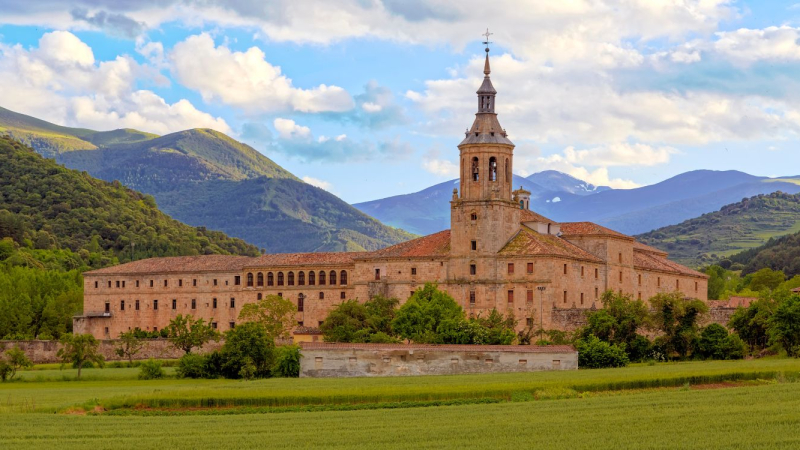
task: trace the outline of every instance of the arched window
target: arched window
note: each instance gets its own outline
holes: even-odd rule
[[[310,271],[308,275],[308,284],[311,286],[315,285],[315,273],[314,271]]]
[[[268,272],[267,275],[267,286],[273,286],[274,284],[274,276],[272,272]]]
[[[472,160],[471,170],[472,178],[473,181],[479,181],[479,161],[477,157],[473,157]]]
[[[262,293],[258,293],[257,296],[257,300],[262,300],[263,296],[262,298]]]
[[[319,285],[325,285],[326,283],[325,279],[326,275],[324,271],[320,271],[319,274]]]
[[[301,270],[298,274],[298,285],[301,286],[305,285],[305,273],[302,271]]]
[[[347,272],[344,270],[343,269],[340,273],[340,284],[343,285],[347,285],[348,282],[347,277]]]
[[[490,157],[489,162],[489,181],[497,181],[497,162],[495,157]]]
[[[298,304],[297,308],[298,312],[303,312],[304,310],[304,301],[305,297],[302,293],[298,295]]]
[[[283,286],[284,284],[284,276],[283,272],[278,272],[277,277],[277,286]]]
[[[253,285],[253,273],[248,273],[247,276],[247,285],[248,287],[252,287]]]
[[[509,165],[509,160],[507,157],[505,160],[505,177],[504,181],[510,183],[511,181],[511,177]]]
[[[263,273],[259,272],[257,275],[257,286],[263,287],[264,285],[264,278]]]
[[[332,285],[336,285],[336,271],[331,270],[329,274],[329,284]]]
[[[294,273],[290,271],[287,275],[287,285],[292,286],[294,285],[294,281],[295,281],[294,277]]]

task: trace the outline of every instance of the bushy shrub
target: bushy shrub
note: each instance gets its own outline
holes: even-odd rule
[[[593,335],[577,340],[576,345],[579,355],[579,367],[584,368],[624,367],[630,362],[624,348],[602,341]]]
[[[646,337],[638,334],[627,344],[626,349],[630,361],[642,361],[650,357],[652,349],[652,342]]]
[[[239,378],[248,372],[241,372],[246,365],[251,364],[254,368],[253,377],[258,378],[269,377],[274,360],[274,342],[262,325],[255,322],[248,322],[226,332],[224,345],[220,352],[222,361],[221,368],[221,374],[226,378]]]
[[[152,359],[145,361],[140,364],[140,370],[138,378],[142,380],[146,380],[159,379],[164,378],[165,374],[162,368],[162,362]]]
[[[184,354],[179,360],[179,364],[176,370],[178,377],[183,378],[191,378],[195,379],[200,378],[207,378],[209,374],[206,369],[206,362],[207,358],[202,355],[189,353],[190,354]]]
[[[273,376],[282,377],[299,377],[300,369],[300,358],[302,357],[299,346],[295,345],[290,345],[277,348],[275,364],[272,371]]]

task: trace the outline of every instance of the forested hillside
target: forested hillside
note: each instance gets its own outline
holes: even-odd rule
[[[723,207],[718,211],[685,221],[679,224],[665,227],[636,236],[640,241],[670,253],[670,259],[694,267],[706,265],[747,249],[761,246],[773,238],[800,231],[800,194],[775,193],[755,196]],[[742,264],[747,264],[746,256],[740,256]],[[755,256],[755,252],[751,251],[745,255]],[[763,265],[759,267],[775,267]]]
[[[748,274],[753,273],[765,268],[781,271],[788,277],[792,277],[800,275],[800,232],[789,235],[772,239],[762,246],[741,252],[730,257],[731,262],[736,263],[744,264],[743,274]]]
[[[82,308],[82,283],[80,273],[85,270],[152,256],[219,254],[259,255],[259,249],[239,239],[227,237],[224,233],[186,226],[158,210],[152,197],[131,190],[118,183],[110,183],[93,178],[87,174],[65,168],[6,136],[0,139],[0,267],[0,337],[56,336],[71,327],[71,317]]]

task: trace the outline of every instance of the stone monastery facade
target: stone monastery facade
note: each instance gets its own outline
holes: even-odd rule
[[[426,282],[435,282],[455,299],[471,317],[493,310],[512,311],[518,319],[518,328],[533,327],[558,328],[554,310],[601,308],[600,297],[606,290],[619,291],[645,300],[657,294],[678,291],[689,297],[707,300],[707,276],[666,259],[667,253],[637,242],[633,238],[590,222],[558,223],[528,209],[530,193],[521,189],[512,192],[513,154],[514,146],[497,119],[487,48],[483,83],[477,92],[479,101],[475,121],[458,147],[460,152],[460,189],[454,189],[451,204],[451,229],[372,252],[272,254],[250,257],[217,255],[153,258],[84,273],[84,315],[75,318],[75,329],[105,340],[136,327],[150,331],[163,329],[178,313],[208,320],[221,332],[235,327],[242,306],[268,295],[281,295],[297,305],[298,340],[317,340],[320,326],[333,307],[348,298],[364,301],[377,295],[396,297],[402,302]]]

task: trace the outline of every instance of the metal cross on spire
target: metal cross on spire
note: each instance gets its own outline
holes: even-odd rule
[[[484,42],[483,40],[483,44],[486,45],[486,50],[488,53],[489,49],[489,44],[493,43],[490,40],[489,42],[489,37],[494,34],[489,32],[488,28],[487,28],[485,33],[481,35],[484,36],[486,38]]]

